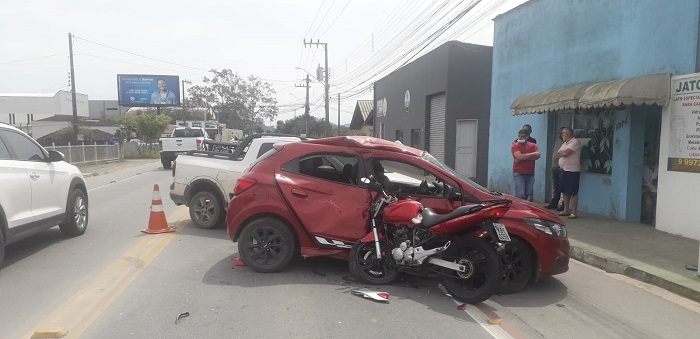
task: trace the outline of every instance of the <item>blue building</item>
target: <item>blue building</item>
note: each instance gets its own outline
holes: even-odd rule
[[[698,72],[700,2],[696,0],[678,0],[671,3],[655,0],[621,1],[613,0],[566,1],[556,0],[532,0],[496,18],[493,51],[488,184],[491,188],[513,193],[511,144],[524,124],[531,124],[542,156],[536,163],[534,201],[549,201],[551,179],[552,147],[557,129],[564,126],[572,127],[582,146],[579,210],[630,221],[640,221],[643,159],[645,153],[658,154],[660,145],[662,107],[668,104],[670,88],[670,76]]]

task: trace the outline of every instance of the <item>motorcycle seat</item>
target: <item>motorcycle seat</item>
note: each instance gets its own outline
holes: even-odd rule
[[[433,209],[429,208],[424,208],[422,212],[422,222],[425,227],[431,227],[446,221],[471,213],[474,207],[478,206],[478,204],[474,204],[468,205],[461,206],[457,208],[453,211],[447,214],[440,214],[436,213]]]

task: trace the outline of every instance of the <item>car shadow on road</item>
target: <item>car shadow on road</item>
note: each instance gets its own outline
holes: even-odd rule
[[[53,245],[72,239],[62,234],[58,227],[56,227],[41,232],[6,246],[4,262],[1,266],[5,268],[10,266]]]
[[[340,298],[360,298],[351,294],[353,290],[360,288],[383,291],[389,293],[391,299],[409,299],[421,304],[430,310],[465,321],[474,322],[470,317],[465,317],[463,311],[457,309],[457,304],[443,292],[437,280],[405,274],[401,274],[396,281],[388,285],[367,285],[359,282],[351,276],[346,261],[327,257],[315,257],[303,259],[299,258],[294,260],[287,268],[280,272],[267,274],[254,272],[251,268],[243,266],[234,266],[231,260],[239,255],[235,253],[222,259],[211,267],[203,277],[202,282],[211,285],[227,285],[251,288],[266,286],[310,284],[335,286]],[[533,307],[537,305],[554,305],[566,296],[566,287],[556,280],[551,281],[547,279],[540,285],[531,286],[517,294],[506,296],[493,296],[490,300],[505,306],[522,306]],[[524,299],[524,303],[517,300]],[[369,300],[361,302],[373,302]],[[494,312],[498,311],[491,307]]]

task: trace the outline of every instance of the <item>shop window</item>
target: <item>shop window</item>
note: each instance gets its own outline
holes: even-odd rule
[[[396,130],[396,132],[395,136],[396,136],[395,140],[403,143],[403,130]]]
[[[616,111],[609,109],[588,109],[586,110],[580,110],[575,113],[574,130],[574,136],[581,144],[581,171],[586,172],[604,174],[612,174],[614,119]]]

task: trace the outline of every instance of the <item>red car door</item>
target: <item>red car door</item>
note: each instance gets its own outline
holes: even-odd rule
[[[355,241],[368,233],[370,195],[367,189],[359,185],[360,164],[356,155],[345,153],[330,153],[315,154],[299,158],[283,167],[276,179],[285,200],[310,236],[322,247],[343,248],[350,248]]]

